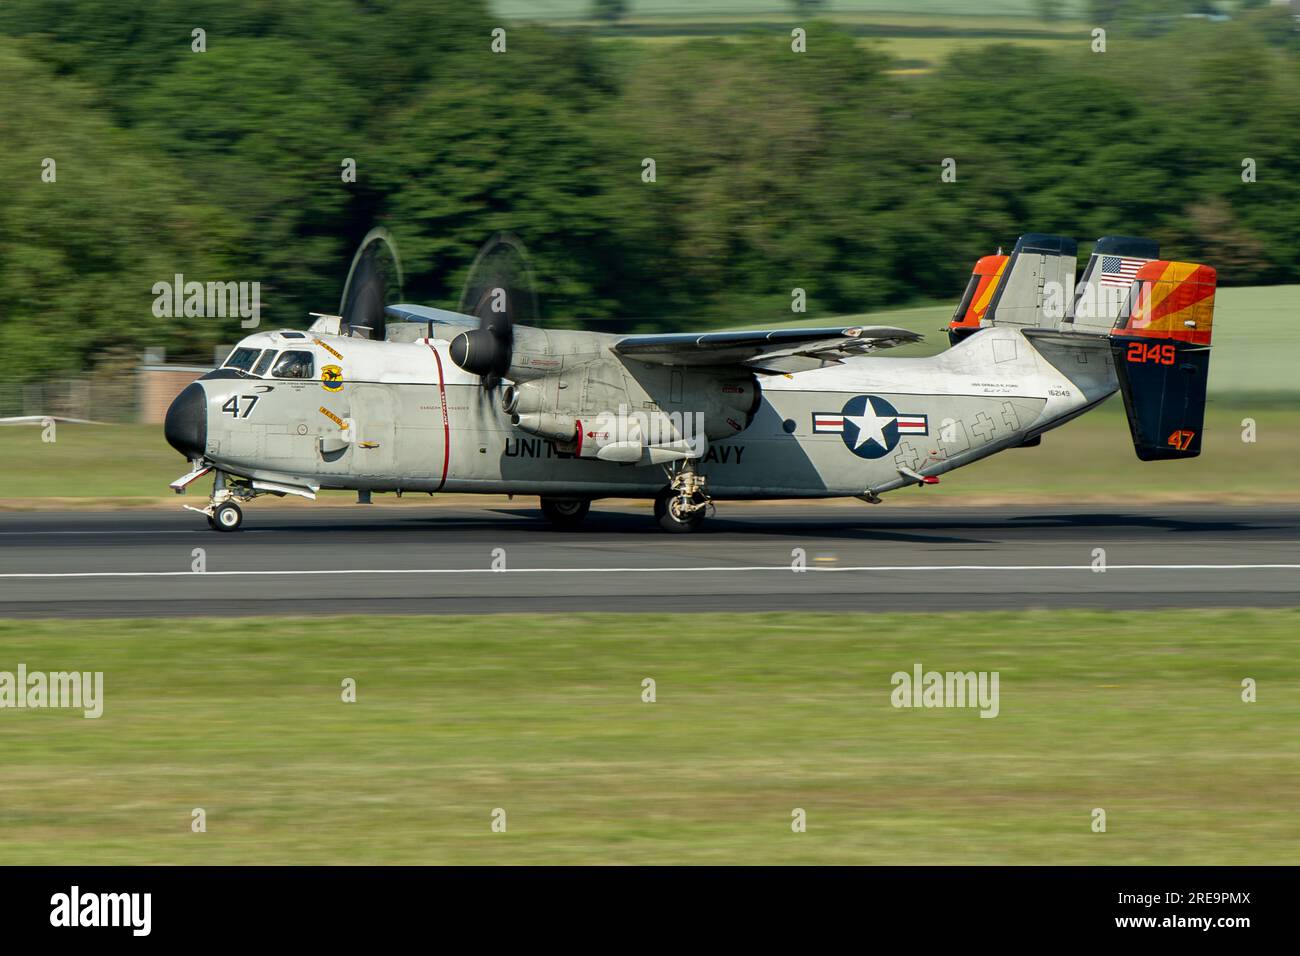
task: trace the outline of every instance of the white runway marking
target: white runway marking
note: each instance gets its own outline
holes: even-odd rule
[[[368,574],[565,574],[655,573],[731,573],[772,572],[797,573],[1007,571],[1087,571],[1097,573],[1140,570],[1167,571],[1198,570],[1223,571],[1254,570],[1300,570],[1300,564],[1108,564],[1105,572],[1098,572],[1089,564],[1067,565],[965,565],[808,567],[798,572],[789,565],[758,566],[511,568],[497,570],[486,568],[305,569],[287,569],[202,571],[13,572],[0,574],[0,579],[122,578],[253,576],[302,576]]]

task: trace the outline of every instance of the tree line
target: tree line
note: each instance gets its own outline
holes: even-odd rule
[[[153,284],[166,279],[260,282],[264,328],[301,325],[308,311],[334,311],[354,245],[373,224],[385,224],[400,243],[409,299],[453,308],[476,250],[493,233],[512,231],[530,250],[547,321],[630,330],[789,321],[793,289],[805,289],[808,316],[856,313],[916,301],[956,300],[973,260],[1029,230],[1092,238],[1109,233],[1152,235],[1169,254],[1216,264],[1225,284],[1300,282],[1300,73],[1293,20],[1274,9],[1242,10],[1231,21],[1181,20],[1156,33],[1109,27],[1103,53],[1086,31],[1066,50],[1003,43],[957,52],[929,76],[908,76],[879,48],[828,23],[807,21],[804,53],[785,29],[668,44],[595,39],[580,32],[495,20],[483,5],[461,0],[170,0],[5,0],[0,22],[0,374],[16,382],[83,370],[110,351],[164,345],[173,356],[201,358],[243,334],[236,320],[153,316]]]

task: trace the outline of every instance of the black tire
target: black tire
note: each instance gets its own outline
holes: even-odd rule
[[[226,502],[215,508],[211,522],[213,527],[217,530],[223,532],[233,532],[238,530],[242,524],[242,510],[234,502]]]
[[[655,498],[655,517],[661,528],[672,533],[689,533],[697,531],[703,523],[704,517],[704,509],[693,512],[686,520],[679,519],[673,512],[669,502],[677,495],[671,488],[665,488]],[[701,503],[705,500],[703,496],[697,494],[694,499],[697,503]]]
[[[571,530],[578,528],[583,522],[589,512],[591,503],[589,499],[557,498],[542,497],[540,501],[542,513],[556,529]]]

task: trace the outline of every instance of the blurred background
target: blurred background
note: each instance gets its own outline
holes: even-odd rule
[[[1216,382],[1286,388],[1291,377],[1275,347],[1294,297],[1276,287],[1300,281],[1300,6],[1244,0],[801,0],[278,0],[4,0],[0,19],[0,416],[53,413],[120,421],[139,415],[139,390],[129,374],[142,365],[211,366],[214,350],[242,337],[238,319],[155,318],[153,285],[182,273],[187,280],[260,282],[263,329],[303,324],[308,310],[335,311],[354,244],[376,223],[391,229],[406,262],[406,299],[454,308],[467,268],[488,236],[509,229],[531,250],[547,323],[623,330],[758,325],[879,312],[934,333],[955,304],[974,260],[1030,230],[1066,234],[1088,243],[1107,232],[1157,237],[1166,256],[1213,263],[1226,287],[1215,333],[1230,334],[1224,303],[1252,311],[1263,369],[1216,356]],[[807,54],[791,53],[793,27],[807,29]],[[792,288],[807,290],[807,313],[791,314]],[[943,159],[956,159],[956,182],[940,181]],[[494,28],[506,29],[506,53],[491,52]],[[1244,158],[1255,160],[1258,182],[1242,182]],[[642,182],[642,160],[656,160],[656,182]],[[57,181],[42,181],[44,159],[57,160]],[[194,28],[206,30],[206,52],[192,52]],[[356,182],[343,182],[343,160],[356,160]],[[1106,52],[1093,52],[1097,27],[1106,30]]]

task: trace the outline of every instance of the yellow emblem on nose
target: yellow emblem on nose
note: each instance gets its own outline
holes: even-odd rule
[[[339,391],[343,386],[343,373],[340,365],[324,365],[321,370],[321,379],[323,388],[329,391]]]

